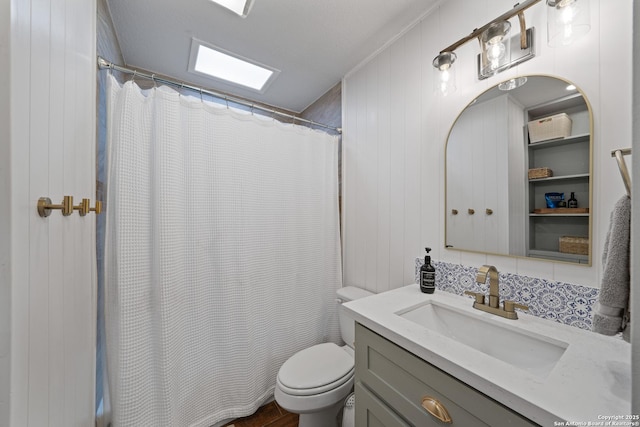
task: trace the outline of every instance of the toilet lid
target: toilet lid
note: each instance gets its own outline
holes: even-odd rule
[[[333,388],[328,386],[337,383],[341,384],[349,380],[353,374],[354,366],[353,357],[334,343],[323,343],[300,351],[287,360],[280,369],[278,375],[278,381],[288,392],[303,395],[318,393]]]

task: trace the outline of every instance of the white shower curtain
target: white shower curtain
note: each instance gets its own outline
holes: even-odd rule
[[[222,420],[250,414],[273,393],[278,367],[296,351],[317,343],[340,340],[334,292],[341,284],[337,181],[337,139],[327,134],[203,102],[198,98],[185,97],[164,86],[143,93],[134,82],[119,85],[110,75],[108,93],[108,150],[106,271],[106,307],[107,361],[113,426],[210,426]]]

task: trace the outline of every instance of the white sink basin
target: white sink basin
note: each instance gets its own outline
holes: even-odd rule
[[[568,343],[512,327],[506,322],[518,322],[518,320],[507,320],[497,317],[491,319],[487,316],[495,316],[481,312],[468,312],[433,300],[399,311],[394,314],[442,335],[539,377],[546,378],[567,349]]]

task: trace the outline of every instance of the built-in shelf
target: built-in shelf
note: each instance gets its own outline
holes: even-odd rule
[[[542,178],[530,179],[529,182],[532,183],[550,181],[566,180],[577,179],[581,179],[588,178],[591,176],[587,173],[583,173],[585,174],[564,175],[558,176],[554,176]]]
[[[589,258],[588,255],[573,254],[553,251],[530,249],[528,255],[533,256],[540,258],[550,259],[564,261],[570,261],[585,264],[589,262]]]
[[[560,146],[577,143],[588,142],[590,138],[590,134],[580,134],[578,135],[573,135],[565,138],[561,138],[542,141],[534,143],[530,143],[528,146],[529,149],[534,150],[542,148],[547,148],[551,145],[556,146]]]
[[[570,193],[574,193],[580,208],[589,208],[591,204],[591,172],[592,168],[591,153],[590,116],[586,102],[580,94],[574,94],[525,110],[525,121],[536,120],[560,113],[566,113],[572,120],[572,130],[575,134],[567,137],[529,143],[529,135],[525,128],[526,164],[529,169],[549,168],[555,176],[533,179],[529,179],[526,188],[526,220],[528,224],[526,231],[527,252],[529,256],[576,263],[589,263],[589,256],[585,255],[570,254],[559,252],[559,241],[562,236],[590,236],[591,215],[586,212],[573,213],[560,211],[556,212],[542,213],[546,208],[546,193],[565,193],[565,201]],[[534,213],[534,208],[540,209]]]
[[[589,217],[590,213],[579,213],[573,214],[569,213],[563,214],[546,214],[530,213],[529,216],[532,217]]]
[[[535,120],[561,112],[578,108],[586,108],[586,104],[582,95],[577,92],[558,99],[543,103],[528,109],[528,114],[529,120]]]

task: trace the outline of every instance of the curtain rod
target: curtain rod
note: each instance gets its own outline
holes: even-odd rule
[[[190,85],[180,81],[167,79],[158,77],[154,74],[149,74],[115,64],[99,56],[98,55],[97,61],[99,69],[112,69],[124,73],[151,80],[156,82],[175,86],[197,92],[201,94],[206,94],[225,101],[226,102],[231,102],[251,108],[253,110],[259,110],[274,115],[285,117],[292,120],[295,125],[296,121],[336,131],[341,134],[343,129],[299,117],[255,104],[243,99],[211,91],[203,88]]]

